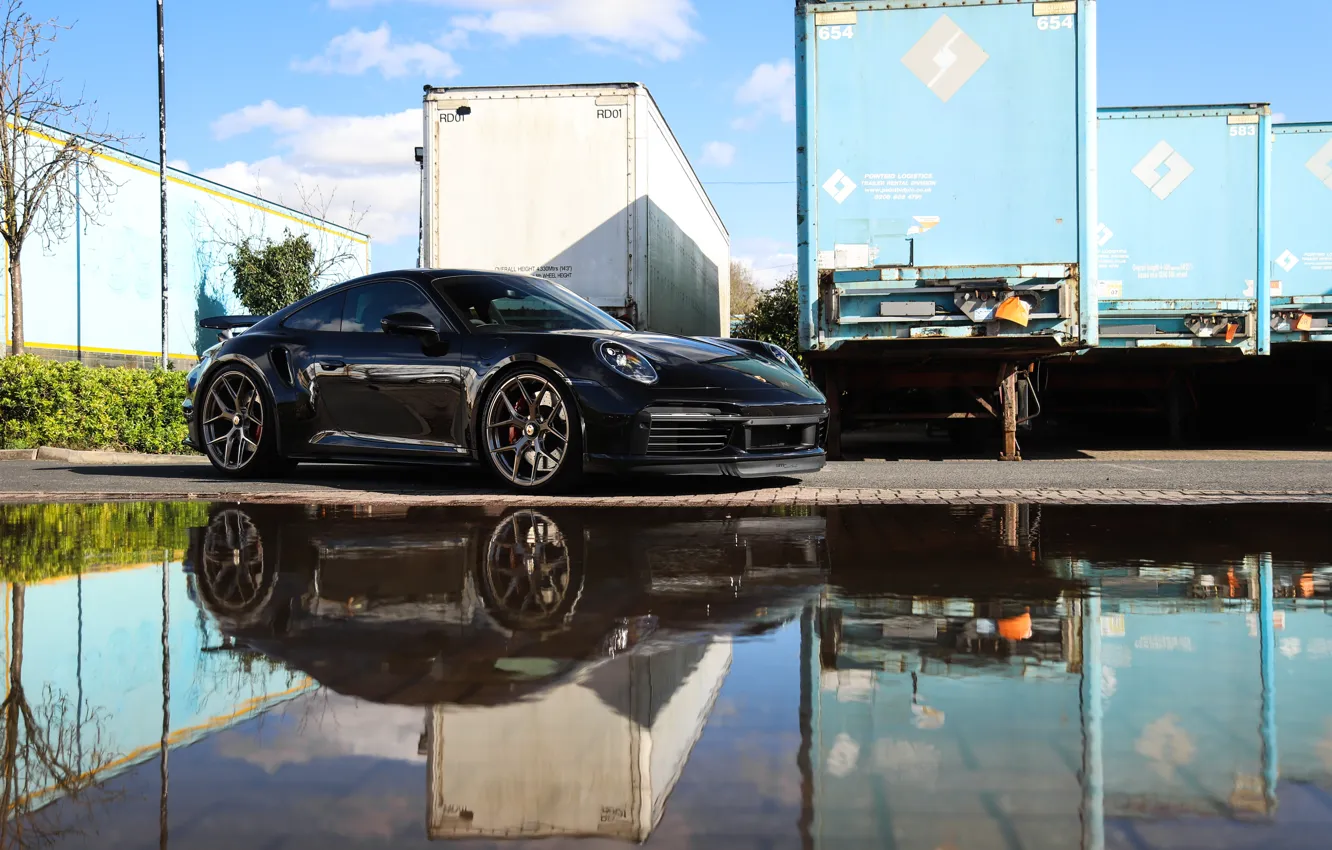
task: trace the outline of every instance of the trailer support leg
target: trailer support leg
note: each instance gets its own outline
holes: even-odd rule
[[[1021,461],[1017,440],[1017,431],[1019,414],[1018,383],[1018,371],[1015,365],[1005,363],[1000,372],[1001,377],[999,387],[1001,406],[1001,417],[1003,433],[1003,451],[1000,459],[1004,461]]]
[[[826,450],[828,459],[835,461],[842,460],[841,436],[842,428],[841,395],[843,380],[841,364],[833,363],[828,366],[825,373],[825,390],[829,411],[828,433]]]

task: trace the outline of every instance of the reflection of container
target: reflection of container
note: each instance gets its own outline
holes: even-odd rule
[[[423,265],[435,267],[497,269],[549,278],[645,330],[721,337],[729,334],[729,235],[647,89],[635,83],[428,89],[425,99],[425,143],[423,167]]]
[[[490,837],[604,836],[643,842],[652,831],[702,729],[731,664],[732,650],[729,638],[705,643],[680,645],[654,653],[635,653],[614,658],[577,679],[526,701],[486,709],[438,705],[431,710],[428,730],[429,772],[429,834],[432,839]]]

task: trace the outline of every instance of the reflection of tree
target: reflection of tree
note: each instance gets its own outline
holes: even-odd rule
[[[12,588],[11,648],[6,678],[6,695],[0,710],[0,723],[3,729],[3,783],[0,787],[0,806],[4,806],[0,822],[0,848],[43,846],[72,831],[61,819],[56,807],[46,805],[56,797],[89,808],[101,801],[96,777],[111,761],[101,745],[101,718],[47,686],[38,705],[30,703],[22,683],[25,586],[17,583]],[[60,813],[69,811],[62,805]]]

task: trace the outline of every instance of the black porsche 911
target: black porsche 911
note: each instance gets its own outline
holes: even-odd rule
[[[826,399],[804,376],[791,355],[775,345],[748,340],[693,338],[638,332],[558,284],[537,278],[494,272],[416,269],[370,275],[326,289],[265,318],[223,317],[202,321],[204,327],[240,332],[209,350],[189,375],[190,398],[185,405],[191,440],[224,476],[276,475],[303,461],[483,464],[508,485],[528,492],[566,489],[584,473],[643,471],[759,477],[816,471],[825,464]]]

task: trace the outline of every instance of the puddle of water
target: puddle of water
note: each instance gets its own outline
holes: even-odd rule
[[[585,846],[1001,848],[1323,847],[1332,818],[1332,511],[1322,507],[880,507],[761,510],[483,510],[179,504],[0,506],[6,686],[0,728],[0,847],[270,847],[423,846],[434,841]]]

